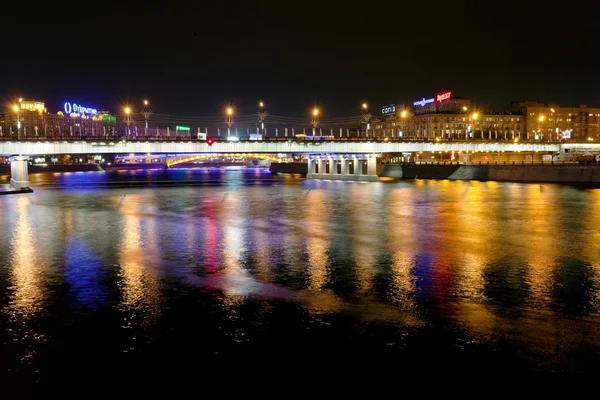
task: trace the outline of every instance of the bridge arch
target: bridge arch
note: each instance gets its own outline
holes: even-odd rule
[[[169,156],[166,159],[166,166],[169,167],[183,163],[209,159],[217,157],[242,157],[250,159],[259,159],[273,161],[283,161],[275,154],[253,153],[202,153],[198,154],[185,154]]]

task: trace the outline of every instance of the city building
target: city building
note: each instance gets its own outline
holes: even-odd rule
[[[20,108],[23,110],[34,111],[43,112],[47,111],[45,107],[45,103],[43,101],[31,100],[24,100],[20,99],[19,104]]]
[[[561,107],[557,104],[550,104],[531,101],[524,101],[522,102],[513,102],[509,108],[510,111],[521,113],[525,119],[525,126],[527,138],[544,141],[564,140],[567,141],[600,141],[600,108],[594,108],[581,105],[574,107]]]
[[[512,140],[521,138],[524,131],[524,120],[523,115],[507,113],[482,113],[466,110],[460,113],[439,112],[415,115],[408,119],[401,137],[433,140],[437,139],[456,140],[480,139],[489,140]]]
[[[445,92],[435,96],[415,101],[412,108],[405,108],[392,114],[373,120],[373,137],[403,138],[407,139],[452,140],[484,139],[489,140],[512,140],[522,138],[525,131],[524,119],[520,111],[500,113],[480,112],[470,106],[472,102],[468,99],[452,97],[452,92]]]
[[[71,113],[67,115],[61,111],[55,114],[47,112],[44,102],[19,99],[19,102],[0,114],[0,137],[7,138],[57,138],[73,136],[99,136],[105,134],[104,119],[110,119],[107,115],[91,115],[86,112],[90,109],[68,103]]]

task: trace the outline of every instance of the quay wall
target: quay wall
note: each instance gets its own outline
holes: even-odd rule
[[[594,165],[564,165],[560,164],[548,165],[493,165],[421,164],[406,164],[402,165],[385,165],[379,176],[400,179],[437,179],[460,180],[482,180],[505,181],[547,182],[596,183],[600,183],[600,166]]]

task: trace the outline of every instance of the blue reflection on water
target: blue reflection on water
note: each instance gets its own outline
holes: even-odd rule
[[[106,289],[102,285],[102,269],[104,265],[104,261],[91,247],[87,245],[81,240],[72,236],[66,246],[64,259],[65,263],[64,271],[65,275],[65,280],[70,286],[70,290],[75,296],[77,300],[81,305],[89,307],[96,307],[104,303],[106,296]]]

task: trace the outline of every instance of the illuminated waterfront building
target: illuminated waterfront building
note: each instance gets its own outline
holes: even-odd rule
[[[552,104],[529,101],[523,102],[513,102],[508,110],[515,112],[519,112],[524,116],[527,135],[531,139],[543,141],[565,140],[566,141],[596,141],[600,140],[600,108],[583,105],[572,107],[562,107],[557,104]]]

